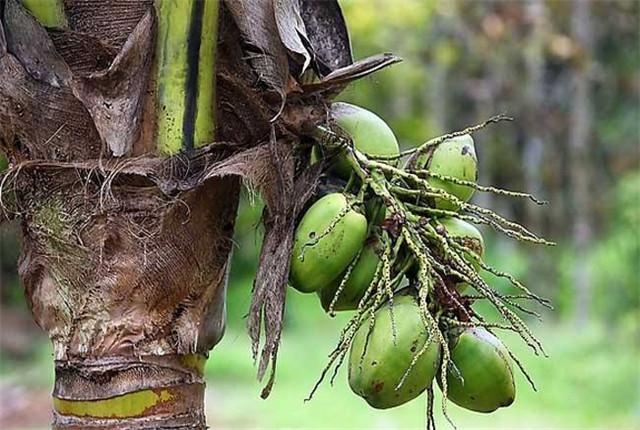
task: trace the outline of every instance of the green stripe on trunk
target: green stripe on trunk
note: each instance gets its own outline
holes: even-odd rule
[[[202,23],[200,51],[199,53],[197,103],[194,143],[196,147],[202,146],[213,141],[215,136],[215,64],[217,40],[217,30],[218,0],[205,0]]]
[[[67,21],[62,0],[22,0],[22,4],[43,26],[50,27],[67,27]]]
[[[158,15],[158,33],[156,49],[157,76],[156,83],[157,131],[157,150],[164,155],[172,155],[210,142],[214,139],[215,89],[215,59],[218,0],[159,0],[156,4]]]
[[[185,108],[184,97],[188,67],[187,58],[188,38],[193,0],[158,0],[156,4],[158,19],[158,26],[156,51],[157,75],[156,79],[157,139],[157,148],[163,155],[174,155],[182,149],[183,130],[183,120]]]
[[[69,400],[53,397],[54,408],[59,414],[83,417],[106,418],[127,418],[143,416],[150,409],[162,403],[172,400],[175,396],[170,389],[150,390],[152,389],[143,390],[108,399],[90,400]]]

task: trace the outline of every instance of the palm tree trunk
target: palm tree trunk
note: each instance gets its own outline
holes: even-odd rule
[[[46,0],[21,2],[6,0],[2,5],[0,77],[2,143],[13,165],[24,167],[5,176],[3,195],[7,217],[21,216],[24,240],[20,272],[34,319],[52,338],[55,360],[54,414],[53,429],[205,428],[203,367],[209,350],[222,338],[226,276],[240,181],[233,177],[205,180],[197,188],[180,190],[168,182],[188,179],[188,152],[215,140],[215,54],[218,4],[216,0],[171,2]],[[211,157],[221,157],[222,151],[211,151]]]

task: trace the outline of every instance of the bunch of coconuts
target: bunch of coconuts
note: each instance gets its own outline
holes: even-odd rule
[[[443,388],[443,377],[439,372],[443,351],[425,321],[424,308],[420,306],[413,280],[418,270],[415,256],[400,249],[396,254],[405,258],[383,259],[383,237],[404,226],[390,215],[389,202],[377,196],[359,192],[363,177],[355,174],[343,150],[316,145],[313,150],[312,161],[325,160],[324,189],[299,220],[290,265],[290,286],[303,293],[316,293],[323,308],[332,315],[337,311],[362,311],[370,303],[374,284],[383,283],[390,292],[387,299],[377,304],[359,326],[350,343],[348,363],[348,378],[351,389],[373,407],[383,409],[401,405],[417,397],[431,386],[434,380]],[[515,397],[515,388],[509,354],[498,338],[483,327],[467,323],[445,330],[449,356],[446,377],[446,396],[454,403],[472,411],[489,412],[511,404]],[[476,190],[468,184],[477,180],[477,161],[473,139],[467,134],[445,140],[423,152],[414,154],[405,164],[415,171],[422,170],[436,174],[427,178],[432,187],[443,190],[466,203]],[[396,137],[388,125],[374,113],[351,104],[335,103],[330,108],[331,127],[358,151],[371,159],[397,167],[401,155]],[[454,240],[482,258],[485,242],[477,228],[465,220],[450,215],[459,210],[459,205],[435,196],[421,199],[417,204],[440,211],[444,215],[430,217],[429,221],[437,231]],[[468,284],[452,275],[447,280],[460,298]],[[464,258],[477,271],[481,269],[477,259],[464,253]],[[427,310],[438,319],[438,303],[434,301]],[[442,177],[460,179],[454,183]],[[381,178],[371,177],[372,185]],[[393,182],[393,178],[385,177],[385,181]]]

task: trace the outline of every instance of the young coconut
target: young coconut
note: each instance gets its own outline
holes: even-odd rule
[[[469,134],[449,139],[431,148],[425,153],[409,161],[409,168],[419,170],[426,170],[434,174],[451,177],[466,181],[476,182],[478,173],[477,159],[474,142]],[[432,176],[426,180],[429,184],[450,194],[465,202],[469,201],[475,191],[471,186],[457,184]],[[459,210],[458,206],[445,198],[434,198],[435,208],[449,210]]]
[[[338,296],[332,310],[339,311],[356,310],[367,289],[375,277],[376,272],[380,259],[377,253],[377,248],[378,244],[374,237],[368,240],[350,273],[348,278],[345,283],[342,290]],[[322,306],[326,312],[329,312],[331,304],[343,279],[344,274],[329,285],[318,292]]]
[[[453,403],[470,410],[478,412],[490,413],[501,407],[506,407],[512,404],[515,398],[515,385],[509,355],[506,349],[499,339],[482,327],[466,328],[456,340],[454,345],[451,349],[451,360],[456,369],[449,369],[447,376],[448,391],[447,396]]]
[[[344,195],[340,193],[332,193],[326,195],[313,204],[302,217],[295,233],[291,260],[289,281],[294,288],[302,292],[309,293],[314,292],[330,284],[343,272],[358,253],[362,247],[367,233],[367,219],[352,208]]]
[[[374,324],[370,334],[370,321],[366,320],[357,332],[350,349],[348,378],[351,389],[357,394],[365,399],[370,406],[380,409],[391,408],[405,403],[417,397],[429,387],[437,371],[440,358],[439,344],[434,340],[429,339],[417,300],[412,294],[398,294],[394,295],[393,310],[396,338],[394,344],[392,323],[389,302],[377,310],[374,315]],[[421,352],[422,353],[403,381],[402,385],[398,388],[414,357]],[[431,341],[426,350],[422,351],[425,343]]]
[[[336,102],[331,105],[330,116],[335,123],[353,142],[355,148],[361,152],[368,156],[383,156],[390,157],[399,155],[399,147],[398,142],[391,128],[378,116],[372,112],[357,106],[348,103]],[[337,175],[344,178],[348,178],[351,172],[350,166],[344,156],[339,156],[332,169]]]
[[[480,257],[483,257],[485,248],[483,238],[479,230],[473,225],[463,220],[453,217],[444,217],[437,220],[437,224],[443,228],[447,236],[464,247],[468,248]],[[477,272],[481,268],[480,263],[473,258],[470,254],[465,252],[463,257]],[[468,284],[464,282],[456,283],[456,288],[461,292],[467,288]]]

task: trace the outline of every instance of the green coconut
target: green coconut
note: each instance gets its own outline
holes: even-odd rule
[[[307,293],[314,292],[332,283],[347,267],[363,246],[367,231],[367,221],[364,216],[350,207],[345,196],[340,193],[332,193],[326,195],[313,204],[304,214],[296,230],[291,260],[289,281],[292,286],[299,291]],[[334,225],[327,234],[323,234],[332,224]]]
[[[330,116],[334,122],[353,142],[356,149],[368,156],[397,156],[399,152],[398,142],[392,130],[378,115],[368,110],[348,103],[336,102],[331,105]],[[339,155],[331,171],[343,178],[348,178],[352,172],[346,157]]]
[[[436,222],[445,229],[447,236],[464,246],[470,249],[481,257],[483,257],[485,248],[483,237],[478,229],[472,224],[460,219],[453,217],[442,217]],[[462,255],[466,262],[470,264],[478,272],[481,268],[480,263],[475,260],[469,253],[466,252]],[[455,287],[461,292],[469,285],[465,282],[460,282]]]
[[[451,360],[456,368],[448,370],[447,379],[448,391],[447,396],[453,403],[470,410],[478,412],[490,413],[501,407],[507,407],[515,401],[515,384],[509,355],[503,344],[493,335],[482,327],[475,327],[464,330],[458,338],[451,350]]]
[[[334,310],[339,311],[356,310],[360,301],[374,278],[380,259],[377,253],[377,242],[373,241],[365,245],[346,282],[343,289],[338,297],[334,306]],[[330,285],[321,289],[318,293],[324,310],[328,312],[331,304],[344,276],[340,276]]]
[[[419,353],[429,339],[416,298],[411,295],[395,295],[393,309],[396,332],[396,342],[394,343],[389,304],[385,304],[375,312],[375,324],[367,342],[369,327],[369,320],[365,321],[354,337],[349,356],[349,369],[348,374],[349,384],[354,393],[362,397],[374,408],[383,409],[394,407],[405,403],[417,397],[429,387],[436,373],[440,357],[440,350],[437,342],[431,342],[409,373],[401,387],[396,389],[410,365],[415,355]]]
[[[475,183],[478,175],[478,163],[473,138],[469,135],[464,135],[446,140],[410,161],[409,166],[415,169],[423,169],[433,173]],[[434,177],[428,177],[427,182],[433,187],[445,191],[464,202],[468,202],[476,190],[470,186],[457,184]],[[434,202],[435,208],[449,210],[459,210],[458,206],[447,199],[435,198]]]

